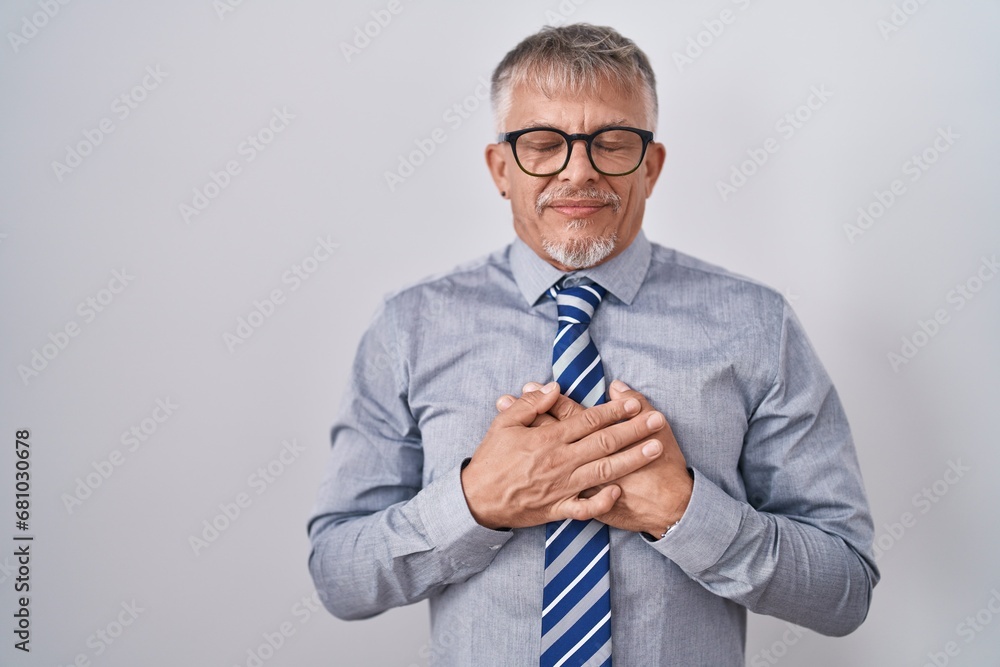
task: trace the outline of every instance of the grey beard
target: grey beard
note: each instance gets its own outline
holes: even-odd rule
[[[574,270],[592,267],[598,264],[608,257],[615,249],[617,242],[617,234],[613,233],[608,237],[574,239],[561,243],[554,242],[547,239],[542,239],[542,249],[554,260],[560,264]]]

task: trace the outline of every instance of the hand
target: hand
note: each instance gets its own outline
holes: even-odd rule
[[[664,419],[664,425],[654,436],[663,446],[663,455],[646,467],[635,471],[617,480],[623,494],[609,512],[596,518],[601,521],[615,527],[636,532],[645,532],[658,539],[668,527],[676,523],[685,512],[693,490],[693,479],[687,468],[686,461],[668,423]],[[632,398],[639,400],[643,411],[652,409],[646,397],[619,380],[612,382],[609,388],[609,398],[618,400]]]
[[[665,419],[661,427],[651,436],[663,446],[663,455],[645,466],[618,478],[614,482],[621,490],[621,496],[608,511],[594,518],[612,526],[635,532],[645,532],[657,538],[680,518],[686,509],[693,489],[693,481],[687,470],[686,461]],[[536,424],[541,425],[564,420],[580,413],[584,408],[567,397],[560,396],[553,408],[536,419]],[[616,380],[609,386],[609,400],[619,400],[633,398],[639,401],[642,414],[652,409],[647,399],[640,393],[631,389],[623,382]],[[510,396],[501,396],[496,406],[501,410],[509,408],[514,398]],[[584,492],[583,496],[604,491],[599,485]],[[524,391],[535,391],[539,385],[530,382],[524,387]]]
[[[663,416],[654,411],[642,411],[640,401],[633,397],[626,397],[587,409],[577,406],[575,414],[533,425],[539,416],[554,408],[560,397],[558,383],[552,382],[509,403],[494,420],[461,476],[463,488],[470,511],[478,523],[489,528],[534,526],[568,518],[585,520],[609,513],[622,492],[613,481],[645,466],[661,455],[662,447],[657,439],[644,442],[666,424]],[[600,486],[599,491],[587,498],[579,497],[582,491]]]

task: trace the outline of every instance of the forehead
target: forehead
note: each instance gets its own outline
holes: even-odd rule
[[[563,88],[546,90],[536,85],[524,83],[515,86],[511,92],[511,104],[507,120],[508,130],[532,126],[547,125],[570,132],[590,132],[609,125],[625,125],[642,128],[646,125],[645,118],[646,112],[644,98],[639,90],[625,91],[611,84],[599,85],[592,89],[574,90]]]

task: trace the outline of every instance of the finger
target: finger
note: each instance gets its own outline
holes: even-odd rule
[[[496,404],[495,403],[498,412],[502,412],[509,408],[517,399],[509,394],[505,394],[497,399]]]
[[[616,399],[621,398],[624,393],[630,390],[629,386],[621,380],[615,378],[608,386],[608,397],[613,400]]]
[[[584,521],[600,516],[609,512],[621,494],[621,489],[616,485],[607,485],[596,494],[586,498],[579,497],[566,500],[556,508],[557,518],[561,519],[566,518]]]
[[[640,402],[634,398],[609,401],[600,405],[585,409],[562,421],[564,441],[571,442],[578,440],[607,426],[629,418],[639,413],[641,406]]]
[[[608,398],[617,399],[633,397],[640,401],[643,410],[651,409],[651,405],[646,397],[641,393],[633,389],[621,380],[616,379],[609,385]]]
[[[498,412],[502,412],[508,409],[517,399],[511,395],[507,394],[502,396],[497,400],[496,405]],[[555,417],[547,413],[537,416],[530,426],[534,427],[554,423],[558,421]],[[542,386],[535,383],[531,383],[540,389]]]
[[[660,457],[663,451],[663,446],[658,440],[652,439],[645,442],[639,447],[633,447],[628,449],[586,464],[578,468],[570,476],[571,487],[586,489],[615,481],[628,474],[636,471]]]
[[[539,415],[532,424],[532,427],[535,427],[558,423],[557,419],[551,415],[547,413]]]
[[[578,403],[572,399],[564,395],[560,394],[554,407],[548,412],[558,420],[561,421],[585,409]],[[540,390],[541,386],[535,382],[528,382],[522,388],[523,393]]]
[[[630,387],[620,380],[614,380],[609,387],[609,396],[616,398],[622,398],[633,397],[640,402],[643,411],[651,410],[652,406],[648,400],[644,395]],[[676,440],[668,421],[657,436],[668,450],[679,450]]]
[[[656,411],[647,411],[640,414],[626,421],[610,425],[586,437],[577,443],[573,449],[574,454],[579,456],[581,461],[598,459],[607,456],[657,434],[666,425],[666,421],[662,414]]]
[[[497,401],[496,406],[499,412],[507,410],[517,399],[511,395],[507,394],[500,397]],[[550,414],[547,413],[538,415],[530,426],[535,427],[557,422],[558,420]],[[527,392],[540,390],[542,386],[535,383],[528,383],[534,385],[535,389],[526,389],[523,391]],[[559,398],[563,398],[561,395]]]
[[[551,382],[536,392],[531,392],[520,397],[498,415],[496,420],[502,425],[509,426],[520,425],[526,427],[531,425],[539,415],[546,413],[554,404],[559,395],[559,387],[557,383]]]
[[[553,408],[548,412],[559,421],[565,420],[583,411],[585,408],[572,399],[564,395],[560,395]]]
[[[653,437],[660,442],[663,448],[662,457],[666,463],[678,470],[686,470],[687,466],[686,458],[683,453],[668,421],[665,420],[664,425]],[[633,397],[640,402],[644,411],[651,409],[651,405],[644,395],[630,387],[620,380],[615,380],[609,386],[609,397],[620,398]]]

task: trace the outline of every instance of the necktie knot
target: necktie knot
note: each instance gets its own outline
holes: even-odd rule
[[[606,294],[606,289],[595,283],[590,282],[568,287],[561,287],[557,284],[550,289],[550,294],[556,299],[558,319],[562,323],[589,325],[596,309]]]
[[[553,346],[553,376],[560,385],[562,393],[585,407],[590,407],[606,401],[603,363],[589,332],[592,317],[607,291],[597,283],[587,282],[571,286],[554,285],[549,291],[557,302],[558,322],[557,334]]]

